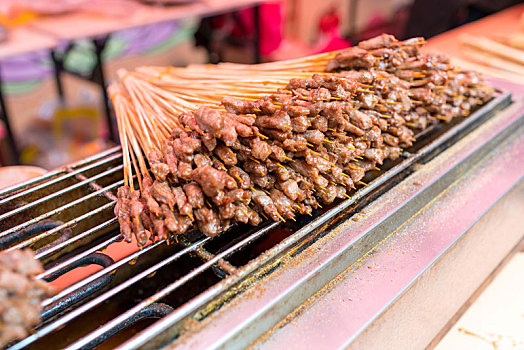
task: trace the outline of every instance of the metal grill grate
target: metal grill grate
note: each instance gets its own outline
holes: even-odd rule
[[[350,209],[371,200],[374,194],[386,191],[417,162],[427,159],[448,143],[487,118],[496,110],[506,106],[510,101],[509,94],[502,94],[471,116],[446,126],[438,125],[418,136],[419,142],[399,160],[383,165],[384,172],[371,172],[366,180],[370,185],[355,192],[351,199],[340,201],[309,217],[299,217],[296,222],[281,223],[268,222],[259,228],[238,227],[213,239],[193,231],[176,244],[168,245],[161,241],[138,250],[135,245],[123,242],[113,211],[116,189],[122,185],[122,155],[119,148],[114,148],[69,167],[51,172],[42,177],[0,192],[0,250],[29,247],[37,251],[36,257],[44,263],[45,272],[37,277],[49,281],[62,281],[64,288],[56,295],[44,301],[43,321],[30,336],[12,345],[10,349],[20,349],[25,347],[44,348],[50,344],[57,348],[82,349],[98,346],[111,348],[150,325],[154,319],[170,314],[171,325],[178,330],[182,329],[184,321],[193,316],[199,319],[206,317],[243,288],[232,288],[256,280],[263,270],[278,265],[278,257],[296,252],[322,235],[323,228],[349,215]],[[151,340],[155,333],[141,333],[137,341]]]

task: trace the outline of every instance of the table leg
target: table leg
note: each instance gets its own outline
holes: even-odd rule
[[[254,62],[257,63],[261,63],[260,46],[260,13],[259,9],[260,5],[256,4],[253,9],[254,31],[253,45],[255,46],[253,47],[254,53]]]
[[[15,164],[19,164],[19,154],[16,142],[10,125],[8,113],[2,90],[2,86],[1,71],[0,74],[0,116],[4,124],[6,131],[7,136],[7,140],[11,149],[12,154],[12,158],[14,159]]]
[[[103,98],[104,111],[109,133],[109,137],[112,141],[117,142],[116,135],[115,131],[113,130],[113,126],[111,117],[110,104],[109,98],[106,87],[106,82],[103,67],[102,53],[104,49],[109,38],[109,36],[97,39],[93,39],[93,43],[95,48],[96,62],[93,73],[97,78],[96,80],[100,86]]]
[[[52,49],[50,52],[51,59],[53,63],[55,83],[58,95],[61,103],[64,103],[64,98],[65,98],[62,81],[61,79],[61,75],[64,70],[64,63],[65,59],[68,54],[72,49],[74,44],[70,42],[61,54],[58,50]]]
[[[59,57],[59,53],[55,50],[53,49],[50,53],[53,64],[54,72],[55,83],[58,95],[61,103],[65,102],[64,101],[64,94],[63,87],[61,79],[61,73],[63,70],[63,57]]]

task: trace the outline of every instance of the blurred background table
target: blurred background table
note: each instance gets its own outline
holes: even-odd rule
[[[24,27],[11,30],[7,33],[7,38],[4,42],[0,43],[0,59],[18,55],[37,50],[46,49],[51,49],[55,47],[57,43],[57,39],[43,33]],[[15,158],[18,159],[19,152],[15,137],[12,130],[7,106],[3,94],[3,86],[2,73],[0,69],[0,116],[4,124],[8,143]]]

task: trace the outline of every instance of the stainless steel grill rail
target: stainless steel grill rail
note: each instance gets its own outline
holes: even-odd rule
[[[48,173],[44,176],[4,190],[0,192],[0,250],[29,247],[37,251],[36,258],[43,261],[46,271],[37,277],[49,281],[67,274],[78,267],[95,264],[103,268],[67,287],[44,302],[43,321],[29,337],[11,345],[10,349],[43,348],[50,344],[57,348],[80,349],[92,348],[101,344],[112,347],[151,324],[153,319],[170,315],[154,331],[141,333],[133,339],[133,345],[140,345],[152,339],[169,326],[171,338],[176,337],[187,319],[201,320],[212,313],[251,283],[278,266],[280,257],[290,254],[298,254],[303,248],[322,236],[323,228],[347,216],[348,212],[373,199],[375,194],[382,193],[392,186],[417,163],[430,158],[442,148],[510,103],[510,94],[502,94],[470,116],[447,126],[438,125],[418,137],[417,145],[405,152],[401,160],[384,165],[385,172],[372,172],[367,179],[369,186],[357,190],[351,198],[337,203],[312,216],[298,217],[297,222],[279,223],[267,223],[257,228],[238,227],[215,238],[206,237],[197,232],[192,232],[175,244],[167,245],[164,240],[127,254],[115,261],[103,251],[116,246],[130,249],[119,232],[113,213],[116,189],[123,184],[120,148],[116,147],[74,165]],[[121,331],[126,333],[118,339],[111,337]]]

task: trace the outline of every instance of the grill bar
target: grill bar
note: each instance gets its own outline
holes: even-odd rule
[[[90,187],[96,191],[102,189],[102,186],[98,185],[97,183],[93,181],[89,181],[89,183]],[[108,198],[113,201],[117,201],[118,199],[114,194],[108,191],[103,194]],[[88,178],[81,174],[79,174],[75,176],[78,180],[84,181],[88,180]],[[136,178],[136,176],[133,176],[133,178]]]
[[[104,269],[99,271],[76,283],[63,290],[59,293],[52,297],[45,300],[42,304],[43,306],[47,306],[61,298],[73,292],[95,280],[100,277],[107,274],[112,273],[119,267],[131,262],[138,258],[139,256],[152,250],[164,242],[164,240],[148,246],[143,249],[132,254],[120,260]]]
[[[218,272],[220,278],[225,278],[224,274],[232,274],[236,272],[236,268],[227,261],[222,259],[217,262],[217,268],[222,272]],[[201,246],[196,249],[194,253],[199,256],[202,260],[207,261],[214,259],[216,256],[205,249]],[[189,247],[192,243],[188,241],[186,237],[179,237],[178,239],[180,244],[181,244],[185,247]]]
[[[85,185],[109,175],[113,174],[123,169],[123,164],[116,167],[103,172],[96,175],[92,177],[71,186],[55,192],[49,195],[27,204],[19,207],[15,209],[0,216],[0,221],[12,216],[37,205],[39,205],[54,198],[58,197],[66,193],[79,188]]]
[[[91,248],[86,250],[79,254],[78,254],[71,258],[45,271],[37,276],[38,279],[43,279],[47,277],[55,272],[75,263],[79,259],[83,258],[83,257],[100,250],[107,248],[110,244],[118,242],[123,240],[123,235],[117,235]],[[45,253],[47,252],[42,252]]]
[[[70,172],[66,173],[62,176],[53,179],[36,186],[4,198],[0,200],[0,206],[10,201],[20,197],[43,189],[49,186],[60,182],[66,179],[81,173],[95,168],[101,165],[103,165],[111,161],[116,160],[122,156],[122,153],[118,153],[110,157],[81,168],[74,170],[71,169]],[[38,178],[34,181],[41,181],[47,178],[53,177],[57,174],[64,173],[64,170],[62,169],[45,174],[43,178]],[[16,190],[12,187],[0,192],[0,197],[4,193],[8,193],[9,191]],[[15,185],[21,188],[27,186],[32,183],[30,182],[19,185]],[[119,149],[113,149],[111,153]]]
[[[60,231],[65,228],[71,227],[75,225],[79,222],[83,220],[88,219],[110,208],[115,205],[115,201],[111,203],[108,203],[98,208],[76,218],[66,223],[51,230],[42,233],[30,239],[20,243],[14,246],[9,248],[8,251],[16,249],[21,249],[35,243],[43,238],[50,236]],[[112,185],[111,187],[117,187]]]
[[[160,318],[164,317],[174,310],[173,308],[165,304],[159,303],[154,303],[140,312],[132,316],[123,322],[119,324],[113,328],[109,330],[98,338],[87,344],[84,348],[91,349],[99,345],[114,335],[123,330],[129,327],[139,321],[143,319],[154,318]]]
[[[0,238],[16,232],[25,228],[33,224],[46,219],[67,209],[84,202],[91,198],[98,196],[104,192],[118,187],[123,185],[124,181],[120,179],[120,181],[105,187],[100,190],[93,192],[88,195],[62,206],[56,209],[52,210],[33,219],[0,233]]]
[[[114,225],[118,222],[117,218],[113,218],[69,239],[35,255],[35,259],[42,260],[50,256],[56,252],[76,242],[88,237],[92,234],[110,226]],[[119,235],[112,238],[101,244],[97,245],[98,249],[102,249],[106,247],[110,244],[118,241],[123,239],[123,235]],[[109,202],[108,207],[110,207],[109,204],[114,204]],[[46,271],[44,274],[48,272]],[[92,250],[93,248],[89,249]]]
[[[236,268],[226,261],[221,259],[220,258],[217,262],[218,267],[220,270],[225,272],[230,275],[235,273],[236,269]],[[195,252],[197,255],[205,261],[209,261],[214,259],[216,256],[208,251],[201,247],[199,247]],[[225,277],[221,275],[220,277]]]

